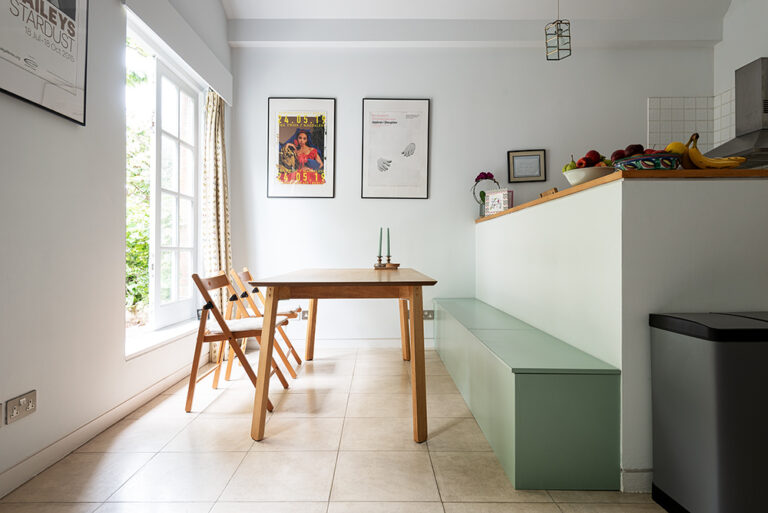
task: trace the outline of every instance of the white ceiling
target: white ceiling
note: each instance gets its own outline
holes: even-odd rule
[[[512,20],[551,20],[557,16],[557,0],[317,0],[311,3],[298,0],[221,0],[229,19],[397,19]],[[694,21],[698,19],[721,19],[727,10],[731,0],[560,0],[560,12],[562,18],[585,20],[632,20],[651,23],[659,18]]]

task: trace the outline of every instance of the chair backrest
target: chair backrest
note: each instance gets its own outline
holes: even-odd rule
[[[220,271],[212,277],[202,278],[197,274],[193,274],[192,278],[206,303],[201,316],[201,326],[204,327],[207,320],[207,311],[210,310],[214,318],[219,325],[222,331],[228,338],[232,335],[225,321],[225,317],[220,311],[211,297],[210,292],[216,290],[226,289],[225,296],[227,300],[226,320],[233,318],[233,307],[237,309],[237,318],[241,315],[247,316],[247,311],[237,295],[235,290],[224,271]]]
[[[261,294],[256,286],[252,288],[251,292],[248,292],[249,286],[247,283],[253,279],[252,276],[247,267],[244,267],[242,272],[238,272],[233,269],[230,270],[230,274],[234,282],[241,291],[240,298],[245,299],[253,311],[255,317],[262,317],[263,315],[256,304],[253,297],[254,292],[255,293]]]

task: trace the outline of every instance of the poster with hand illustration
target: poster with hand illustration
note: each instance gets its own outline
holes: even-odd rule
[[[362,198],[413,198],[426,199],[428,194],[430,99],[384,99],[364,98],[363,106]]]

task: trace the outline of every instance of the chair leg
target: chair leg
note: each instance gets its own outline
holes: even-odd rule
[[[202,350],[203,342],[201,338],[198,338],[195,349],[190,376],[187,396],[185,410],[188,414],[191,411],[195,388],[196,385],[199,362]]]
[[[274,349],[275,351],[283,362],[289,373],[293,379],[297,379],[297,375],[286,355],[280,346],[276,341],[274,344]]]
[[[234,339],[230,340],[230,345],[234,350],[238,359],[240,360],[246,373],[254,386],[256,388],[258,380],[255,373],[250,365],[247,361],[243,352],[238,345]],[[267,397],[267,410],[271,412],[274,407],[270,400]],[[270,378],[267,375],[266,379]]]
[[[279,367],[273,358],[271,361],[273,370],[273,373],[277,376],[281,383],[284,389],[288,389],[289,385],[284,375]]]
[[[284,331],[282,326],[278,326],[277,329],[287,346],[290,354],[295,358],[297,365],[301,365],[302,361],[297,352]]]
[[[219,343],[218,358],[216,368],[212,385],[213,389],[217,389],[223,361],[224,351],[226,348],[226,341],[222,341]]]
[[[233,364],[233,361],[235,356],[234,349],[233,349],[230,344],[229,348],[228,359],[225,374],[225,380],[229,381],[231,377],[231,373]]]

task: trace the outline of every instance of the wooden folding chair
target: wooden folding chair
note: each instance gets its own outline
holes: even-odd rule
[[[224,347],[228,343],[255,387],[257,382],[257,378],[237,340],[251,337],[261,338],[263,323],[261,318],[249,318],[231,319],[234,308],[240,310],[242,315],[246,315],[245,308],[236,295],[234,299],[230,296],[227,308],[227,320],[222,314],[214,303],[210,295],[210,291],[224,289],[228,292],[232,287],[226,274],[222,271],[215,276],[208,278],[201,278],[196,274],[191,275],[205,302],[200,321],[190,377],[186,404],[185,409],[187,413],[191,411],[195,388],[196,384],[214,371],[213,389],[217,388],[223,357]],[[197,376],[203,343],[220,343],[219,358],[215,366],[199,377]],[[272,374],[277,374],[287,389],[287,382],[278,367],[273,363],[273,371],[264,379],[269,379]],[[213,316],[215,324],[207,326],[209,311]],[[268,400],[267,409],[272,412],[272,403]]]
[[[230,272],[234,282],[241,291],[240,297],[245,300],[246,304],[255,317],[260,318],[264,316],[258,307],[253,296],[257,295],[261,301],[262,305],[266,304],[263,294],[257,287],[253,287],[249,294],[247,283],[254,279],[246,266],[241,272],[236,272],[233,268]],[[276,351],[291,375],[295,379],[297,374],[289,361],[289,356],[293,356],[297,365],[301,365],[302,361],[287,335],[283,329],[283,324],[278,324],[276,330],[281,336],[287,348],[288,357],[275,340],[274,346]],[[295,306],[276,313],[287,324],[289,319],[298,318],[299,314],[302,310],[300,306]]]

